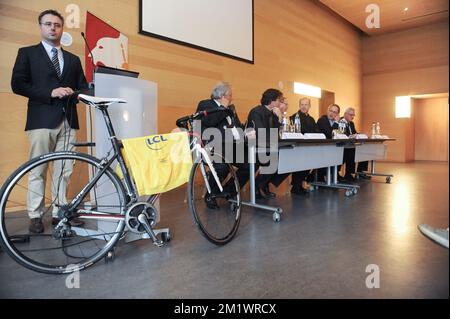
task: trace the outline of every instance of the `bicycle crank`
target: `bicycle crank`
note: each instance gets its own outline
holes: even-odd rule
[[[141,234],[147,233],[152,240],[155,245],[159,247],[164,245],[163,241],[159,240],[154,232],[152,228],[156,225],[158,216],[158,212],[155,206],[150,203],[146,202],[138,202],[133,205],[127,210],[125,218],[126,223],[127,227],[130,231],[134,233]]]
[[[155,234],[148,221],[148,219],[145,213],[141,213],[138,217],[139,222],[140,222],[145,229],[148,234],[156,246],[160,247],[164,246],[164,242],[163,241],[158,239]]]

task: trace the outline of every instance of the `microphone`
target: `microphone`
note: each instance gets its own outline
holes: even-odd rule
[[[89,83],[89,87],[92,88],[94,87],[94,76],[96,68],[95,62],[94,61],[94,57],[91,50],[86,38],[84,32],[81,32],[81,36],[83,37],[85,43],[91,57],[92,71],[92,81],[93,82]]]

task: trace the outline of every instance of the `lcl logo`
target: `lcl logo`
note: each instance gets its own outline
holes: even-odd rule
[[[147,139],[146,140],[146,144],[149,149],[154,150],[161,150],[165,145],[160,143],[167,142],[168,140],[163,137],[165,136],[160,135],[156,135],[152,137]]]

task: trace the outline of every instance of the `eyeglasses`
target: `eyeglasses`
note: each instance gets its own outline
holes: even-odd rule
[[[58,23],[44,22],[46,23],[39,23],[42,25],[48,28],[51,28],[52,26],[52,25],[57,29],[62,28],[62,24]]]
[[[331,112],[337,114],[339,114],[339,111],[335,110],[328,110]]]

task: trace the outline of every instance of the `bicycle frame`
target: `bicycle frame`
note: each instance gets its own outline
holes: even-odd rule
[[[131,176],[125,164],[121,151],[122,146],[117,138],[108,112],[106,107],[100,107],[90,102],[89,106],[92,106],[101,111],[103,117],[105,122],[114,152],[112,157],[109,159],[106,157],[101,160],[100,167],[101,169],[94,175],[83,189],[74,198],[68,205],[69,210],[76,208],[89,193],[101,177],[105,174],[106,170],[110,168],[114,161],[117,160],[123,173],[124,178],[123,183],[127,191],[126,205],[130,205],[137,201],[138,196],[137,191],[132,181]],[[102,213],[98,212],[94,214],[90,211],[82,210],[79,209],[76,211],[81,212],[78,217],[90,219],[124,219],[124,217],[111,214]]]
[[[223,188],[220,182],[219,178],[211,160],[207,152],[204,148],[201,147],[199,143],[196,143],[198,138],[194,137],[193,142],[193,144],[195,140],[195,143],[191,150],[195,157],[199,159],[199,156],[205,160],[207,165],[208,165],[216,183],[219,188],[221,193],[223,190]],[[201,162],[200,165],[202,175],[209,194],[210,193],[211,195],[211,189],[203,162]]]

